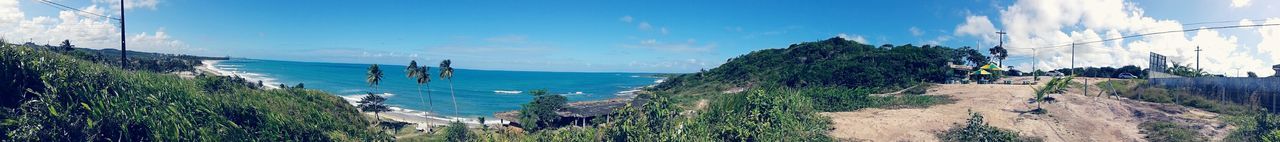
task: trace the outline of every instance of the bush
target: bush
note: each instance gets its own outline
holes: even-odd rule
[[[5,133],[0,138],[7,141],[326,141],[349,138],[364,141],[387,140],[388,136],[369,130],[367,120],[345,101],[333,95],[313,90],[258,90],[243,82],[230,82],[232,77],[201,76],[194,79],[183,79],[173,75],[142,71],[126,71],[121,69],[70,57],[58,53],[11,46],[13,48],[0,48],[0,74],[4,80],[0,80],[0,110],[0,130]]]
[[[543,129],[553,127],[556,121],[560,119],[560,116],[555,112],[565,107],[566,101],[565,96],[549,94],[544,90],[534,90],[529,92],[535,97],[530,103],[522,105],[522,107],[519,111],[519,121],[525,131],[534,132]]]
[[[1042,141],[1038,138],[1024,137],[1020,136],[1017,132],[1006,130],[991,126],[984,122],[983,117],[981,114],[974,112],[968,120],[966,124],[956,124],[956,126],[949,129],[938,135],[938,136],[941,141],[955,142],[1015,142]]]
[[[446,141],[455,142],[462,142],[470,140],[473,136],[467,126],[461,122],[455,121],[448,124],[445,129],[443,133]]]
[[[1208,141],[1208,138],[1201,135],[1193,129],[1188,126],[1184,126],[1177,123],[1169,122],[1144,122],[1139,125],[1142,134],[1146,135],[1144,138],[1149,141],[1158,142],[1193,142]]]
[[[707,112],[697,117],[693,124],[688,125],[689,136],[697,138],[708,138],[714,141],[833,141],[825,134],[830,126],[830,122],[826,117],[816,114],[816,110],[808,98],[801,96],[799,91],[779,88],[769,88],[762,90],[756,90],[727,96],[712,103],[708,108]]]

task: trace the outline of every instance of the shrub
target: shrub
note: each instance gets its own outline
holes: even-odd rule
[[[1144,138],[1149,141],[1158,142],[1193,142],[1208,141],[1208,138],[1201,135],[1193,129],[1188,126],[1184,126],[1173,122],[1161,122],[1157,121],[1155,122],[1144,122],[1139,125],[1142,133],[1146,135]]]
[[[524,104],[519,112],[519,121],[525,131],[533,132],[553,126],[560,116],[555,112],[563,108],[567,100],[564,96],[549,94],[544,90],[534,90],[529,92],[535,97],[530,103]]]
[[[816,114],[817,110],[813,106],[809,99],[801,95],[798,91],[779,88],[767,88],[763,90],[756,90],[727,96],[712,103],[708,108],[707,112],[697,117],[689,127],[687,136],[708,138],[717,141],[833,141],[826,135],[830,122],[826,117]]]
[[[443,133],[446,141],[455,142],[461,142],[470,140],[472,138],[472,134],[468,129],[466,125],[459,121],[455,121],[448,124],[445,129]]]
[[[949,129],[938,135],[938,136],[941,141],[956,142],[1015,142],[1042,141],[1038,138],[1024,137],[1020,136],[1017,132],[1002,129],[989,125],[983,120],[983,116],[979,113],[973,112],[965,124],[956,124],[956,126]]]

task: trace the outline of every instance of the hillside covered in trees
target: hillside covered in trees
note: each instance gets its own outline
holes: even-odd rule
[[[110,64],[109,56],[100,56],[89,50],[62,50],[2,44],[0,50],[0,80],[0,111],[0,139],[16,141],[367,141],[390,138],[371,129],[368,120],[342,99],[324,92],[294,88],[263,90],[238,78],[200,75],[193,79],[183,79],[175,75],[161,73],[173,68],[190,68],[189,64],[162,66],[137,65],[139,70],[123,70]],[[139,56],[139,61],[170,60],[160,56]],[[178,62],[192,63],[184,59],[171,59]],[[87,57],[105,60],[83,59]]]
[[[787,48],[758,50],[729,60],[719,67],[697,73],[678,75],[657,86],[656,90],[680,93],[684,91],[705,90],[723,90],[735,87],[752,87],[764,85],[776,85],[790,87],[828,87],[861,88],[883,91],[908,87],[923,82],[944,82],[957,74],[949,67],[947,63],[975,66],[989,62],[980,52],[969,47],[957,48],[929,45],[921,46],[907,45],[895,46],[891,45],[873,46],[835,37],[826,40],[793,44]]]

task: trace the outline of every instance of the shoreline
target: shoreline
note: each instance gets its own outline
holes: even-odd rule
[[[377,116],[370,112],[360,112],[363,114],[371,116],[379,117],[385,121],[396,121],[414,124],[417,130],[426,130],[432,126],[444,126],[451,122],[456,121],[462,122],[470,127],[479,127],[481,124],[477,122],[476,118],[467,118],[452,116],[441,115],[428,112],[411,109],[407,109],[395,106],[390,106],[391,111],[379,113]],[[201,60],[202,65],[196,67],[196,72],[220,76],[237,76],[251,82],[263,81],[264,89],[280,89],[276,84],[275,80],[260,74],[241,71],[234,67],[219,66],[218,63],[224,60]],[[569,102],[567,104],[574,104],[595,102],[625,100],[629,101],[634,99],[636,94],[645,88],[650,88],[665,81],[667,77],[649,77],[657,79],[652,84],[615,92],[614,97],[606,99]],[[501,118],[494,114],[490,114],[490,116],[482,116],[486,118],[485,125],[500,125],[519,120],[510,120]],[[363,94],[351,94],[347,95],[335,94],[334,95],[343,99],[350,105],[357,106],[360,98],[366,96]],[[388,96],[392,96],[397,94],[386,93],[377,95]]]
[[[202,73],[219,76],[233,76],[243,78],[247,81],[254,83],[261,81],[262,83],[263,89],[279,89],[281,88],[277,85],[281,83],[273,81],[276,79],[272,79],[259,74],[240,71],[236,71],[223,69],[215,65],[223,60],[201,60],[201,66],[196,67],[196,71]]]

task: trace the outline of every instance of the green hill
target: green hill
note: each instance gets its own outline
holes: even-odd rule
[[[129,71],[79,58],[68,52],[4,44],[0,49],[0,87],[0,113],[0,131],[4,132],[0,139],[16,141],[327,141],[340,140],[369,141],[388,137],[369,128],[369,122],[354,108],[338,97],[319,91],[296,89],[261,90],[239,78],[212,76],[199,76],[194,79],[183,79],[176,76],[147,70]]]
[[[929,45],[921,46],[906,45],[898,46],[886,45],[878,47],[838,38],[832,38],[826,40],[793,44],[787,48],[758,50],[729,60],[719,67],[701,72],[676,76],[661,84],[657,85],[656,90],[678,93],[697,93],[711,91],[725,90],[736,87],[755,87],[763,85],[775,85],[789,87],[837,87],[870,89],[874,91],[885,91],[903,88],[923,82],[943,82],[953,75],[952,69],[947,68],[947,63],[964,64],[967,56],[978,51],[967,48],[954,49],[946,47]]]

